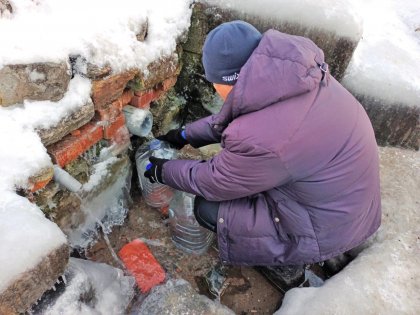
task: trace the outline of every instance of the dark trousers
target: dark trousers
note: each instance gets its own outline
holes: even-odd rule
[[[196,196],[194,204],[194,214],[199,224],[205,228],[210,230],[216,233],[217,231],[217,221],[219,206],[219,202],[213,201],[209,201],[200,196]]]

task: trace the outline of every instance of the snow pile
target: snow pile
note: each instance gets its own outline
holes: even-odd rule
[[[13,18],[0,20],[0,40],[2,47],[0,54],[0,68],[7,64],[17,64],[37,62],[59,62],[67,59],[69,55],[82,55],[89,61],[99,66],[108,64],[115,70],[124,70],[132,67],[143,68],[162,55],[168,55],[176,49],[176,39],[186,31],[190,22],[189,18],[191,13],[189,0],[162,0],[148,1],[126,0],[122,1],[80,0],[40,0],[36,1],[26,0],[11,0],[14,11]],[[146,42],[139,42],[136,38],[146,21],[148,21],[148,36]]]
[[[383,215],[382,224],[378,232],[356,259],[337,275],[330,279],[321,288],[300,288],[289,291],[286,295],[281,308],[275,315],[312,314],[320,314],[324,315],[333,314],[408,314],[417,314],[420,309],[420,291],[418,285],[420,277],[420,246],[419,242],[420,228],[420,194],[420,157],[418,152],[407,151],[393,148],[381,148],[381,182]]]
[[[201,1],[222,8],[229,9],[233,9],[247,14],[263,16],[271,19],[297,23],[311,28],[314,27],[334,32],[338,35],[352,38],[356,41],[360,39],[362,31],[362,21],[358,11],[356,9],[351,0],[320,0],[316,1],[310,0],[262,0],[258,1],[252,0],[203,0]]]
[[[367,95],[391,103],[405,104],[413,106],[420,106],[420,0],[408,0],[403,2],[396,0],[389,0],[385,1],[377,0],[366,1],[358,0],[357,5],[364,16],[363,37],[355,51],[343,80],[343,84],[354,92]]]
[[[52,250],[56,249],[66,243],[66,238],[59,228],[53,223],[45,218],[42,212],[25,198],[18,196],[13,192],[1,191],[0,219],[0,292],[6,289],[11,281],[17,280],[20,274],[29,268],[37,265],[43,257],[51,253]]]

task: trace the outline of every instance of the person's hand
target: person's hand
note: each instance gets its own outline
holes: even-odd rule
[[[168,142],[171,146],[178,150],[184,147],[188,142],[186,139],[185,133],[184,129],[180,128],[178,129],[174,129],[170,130],[167,134],[156,137],[157,139]]]
[[[162,175],[162,167],[164,163],[168,161],[167,159],[163,159],[157,158],[153,156],[149,158],[150,163],[147,165],[144,174],[145,177],[148,178],[151,183],[159,183],[163,184]]]

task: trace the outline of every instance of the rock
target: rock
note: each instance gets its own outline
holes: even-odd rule
[[[178,53],[174,52],[173,54],[167,57],[164,57],[149,64],[146,71],[144,73],[140,73],[129,83],[129,87],[136,92],[144,91],[155,88],[159,84],[171,77],[177,76],[179,74],[181,67],[179,60]]]
[[[204,12],[204,5],[200,3],[195,3],[193,9],[193,14],[192,12],[190,27],[188,31],[188,38],[186,42],[183,46],[184,51],[191,52],[191,53],[200,54],[202,53],[202,49],[206,35],[209,31],[208,27],[207,18]]]
[[[53,286],[59,276],[63,274],[69,259],[69,253],[68,246],[65,244],[53,251],[41,261],[38,265],[24,273],[17,279],[4,291],[0,295],[0,314],[16,314],[23,313],[43,295],[43,293]]]
[[[167,132],[171,129],[179,125],[180,121],[180,115],[185,105],[185,100],[174,93],[174,90],[170,90],[165,96],[156,101],[151,104],[150,110],[153,115],[153,120],[154,122],[152,132],[156,134],[162,134]]]
[[[93,103],[89,99],[89,102],[83,106],[76,112],[64,118],[57,124],[55,126],[48,129],[41,129],[37,130],[42,142],[46,146],[55,143],[61,140],[64,136],[88,123],[94,116],[94,107]]]
[[[9,1],[7,0],[0,0],[0,17],[2,17],[4,15],[8,15],[13,13],[13,9]]]
[[[202,295],[200,295],[193,289],[189,283],[184,280],[181,279],[177,280],[170,280],[165,284],[154,288],[139,307],[136,306],[131,310],[132,314],[145,315],[176,314],[193,314],[197,315],[214,314],[223,315],[234,314],[230,309],[225,306]]]
[[[8,65],[0,69],[0,106],[7,106],[15,104],[21,104],[25,99],[37,101],[43,100],[58,101],[63,97],[67,89],[70,79],[70,72],[66,62],[60,63],[37,63],[22,65]]]
[[[138,72],[137,70],[129,70],[118,74],[114,74],[100,80],[96,80],[92,82],[92,99],[96,109],[101,109],[105,107],[110,104],[121,96],[128,82],[133,79]]]

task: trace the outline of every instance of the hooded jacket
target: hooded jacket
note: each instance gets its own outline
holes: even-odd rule
[[[186,126],[187,139],[194,148],[220,141],[223,150],[209,161],[172,160],[164,164],[162,174],[164,183],[177,189],[199,195],[208,200],[220,202],[217,231],[220,258],[226,263],[244,265],[272,265],[312,263],[325,260],[344,252],[360,244],[379,228],[381,216],[378,152],[373,130],[366,113],[358,101],[330,75],[325,71],[324,54],[310,39],[289,35],[270,29],[263,36],[258,46],[240,71],[239,78],[219,113],[199,120]]]

